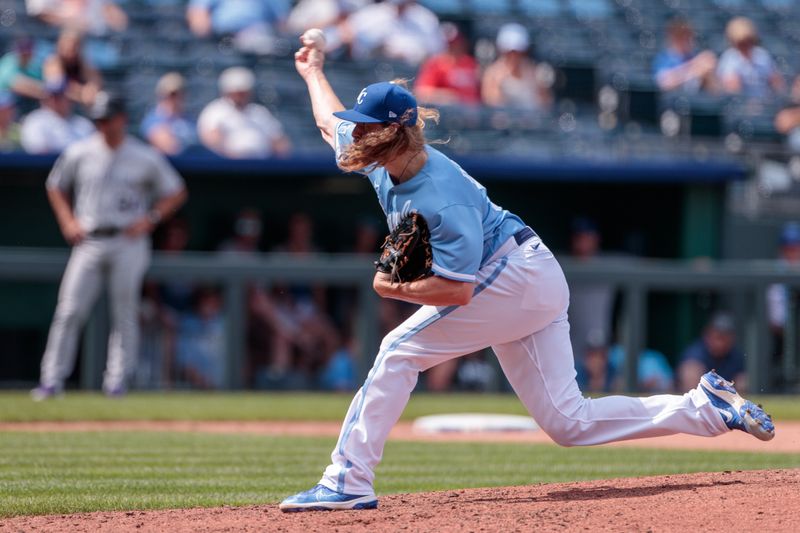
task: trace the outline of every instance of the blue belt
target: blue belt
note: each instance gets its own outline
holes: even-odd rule
[[[526,226],[518,231],[513,235],[513,237],[518,246],[522,244],[531,238],[536,236],[536,234],[530,227]]]

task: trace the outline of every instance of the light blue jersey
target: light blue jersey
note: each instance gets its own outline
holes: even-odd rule
[[[428,158],[420,172],[408,181],[394,185],[387,170],[381,167],[361,172],[370,179],[386,216],[391,231],[406,214],[417,212],[425,218],[430,230],[433,255],[433,272],[442,277],[458,281],[471,282],[476,281],[476,273],[508,239],[525,226],[520,218],[490,201],[485,188],[454,162],[430,146],[425,146]],[[335,146],[337,160],[341,158],[348,145],[353,142],[352,133],[356,124],[343,120],[336,125]]]

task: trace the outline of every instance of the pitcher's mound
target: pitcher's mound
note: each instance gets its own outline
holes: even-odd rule
[[[141,532],[157,531],[184,532],[230,531],[331,532],[422,531],[452,532],[493,531],[646,531],[800,532],[800,469],[784,470],[707,473],[484,489],[476,489],[382,496],[379,510],[295,513],[283,514],[274,505],[159,511],[108,512],[63,516],[21,517],[0,521],[0,531]]]

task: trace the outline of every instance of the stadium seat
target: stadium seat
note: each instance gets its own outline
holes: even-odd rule
[[[538,18],[556,18],[562,14],[562,4],[557,0],[517,0],[518,8],[525,15]]]
[[[450,16],[464,13],[465,9],[464,5],[461,0],[421,0],[420,3],[439,15],[450,15]]]
[[[591,20],[601,20],[611,17],[614,11],[612,6],[608,0],[569,0],[570,9],[578,19]]]
[[[511,5],[509,0],[468,0],[468,3],[470,11],[480,16],[487,13],[493,14],[508,15],[512,13]]]

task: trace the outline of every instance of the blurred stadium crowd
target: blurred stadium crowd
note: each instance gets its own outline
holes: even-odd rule
[[[40,153],[58,151],[69,139],[86,134],[89,125],[77,118],[102,86],[129,96],[132,128],[168,155],[207,149],[228,157],[259,158],[322,148],[306,115],[306,95],[290,60],[300,33],[311,26],[325,29],[333,87],[343,95],[355,95],[367,82],[408,77],[421,101],[443,107],[443,119],[436,134],[460,133],[447,148],[454,152],[489,152],[530,156],[645,157],[676,150],[704,157],[717,152],[741,151],[745,142],[779,142],[787,135],[789,144],[800,146],[800,84],[796,80],[800,65],[792,49],[800,39],[799,6],[791,0],[389,0],[190,0],[1,0],[0,45],[7,50],[0,64],[0,148]]]
[[[679,153],[701,160],[715,154],[735,155],[760,142],[800,151],[800,56],[792,51],[800,41],[800,4],[788,0],[298,0],[0,0],[0,137],[0,151],[54,154],[95,130],[83,115],[101,89],[127,97],[131,131],[168,156],[214,153],[225,158],[265,159],[325,150],[309,114],[306,91],[291,62],[299,34],[312,26],[325,29],[331,83],[346,102],[372,81],[408,78],[419,100],[442,109],[442,121],[429,135],[449,139],[444,151],[546,158],[657,158]],[[263,287],[254,283],[248,290],[247,384],[253,388],[355,388],[354,293],[313,286]],[[222,295],[216,287],[146,283],[142,314],[142,352],[135,384],[142,388],[167,386],[213,388],[221,386],[225,354]],[[664,391],[695,382],[699,368],[728,364],[730,377],[745,370],[730,315],[715,314],[674,372],[664,355],[650,350],[640,357],[640,383],[646,391]],[[613,297],[609,289],[589,287],[584,305],[601,324],[582,323],[576,311],[573,325],[579,376],[587,390],[618,391],[622,353],[611,341]],[[268,250],[301,256],[316,253],[313,219],[301,211],[291,216],[283,244],[264,251],[262,212],[243,205],[226,240],[216,244],[220,254],[242,257]],[[498,374],[480,353],[427,373],[429,390],[495,388]],[[188,247],[190,226],[180,217],[168,222],[156,235],[155,249],[178,255]],[[355,229],[347,251],[374,256],[384,229],[378,222],[366,220]],[[591,257],[599,252],[598,228],[586,220],[576,222],[572,255]],[[384,334],[412,311],[413,307],[385,300],[380,307]],[[800,233],[790,227],[781,237],[786,260],[797,261]],[[786,290],[770,288],[775,333],[781,334],[780,311]]]

